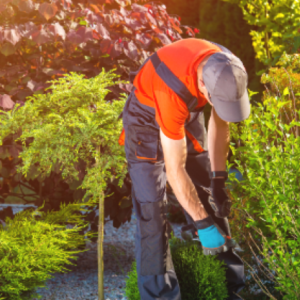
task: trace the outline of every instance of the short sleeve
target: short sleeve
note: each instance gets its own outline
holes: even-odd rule
[[[189,116],[189,112],[186,105],[180,97],[169,88],[166,85],[162,84],[159,88],[154,91],[155,100],[156,120],[165,135],[171,139],[175,140],[179,140],[185,137],[185,133],[184,126],[186,120]]]

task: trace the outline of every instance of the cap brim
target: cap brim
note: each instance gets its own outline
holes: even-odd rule
[[[220,100],[213,96],[211,100],[217,113],[219,117],[225,121],[230,122],[239,122],[244,120],[248,118],[250,114],[250,104],[248,94],[246,89],[244,94],[241,98],[236,101],[233,102],[225,101]]]

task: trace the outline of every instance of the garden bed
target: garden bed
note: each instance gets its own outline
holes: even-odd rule
[[[118,229],[113,226],[112,221],[108,221],[105,225],[104,246],[104,276],[105,300],[127,300],[124,289],[127,276],[134,258],[134,239],[136,218],[133,212],[132,218],[130,223],[126,223]],[[78,254],[78,259],[75,266],[65,266],[72,271],[68,273],[52,273],[54,277],[46,282],[46,286],[50,289],[40,288],[36,291],[42,296],[41,300],[98,300],[97,263],[97,242],[86,243],[87,252]],[[171,223],[176,237],[181,238],[180,232],[183,224],[177,224]]]

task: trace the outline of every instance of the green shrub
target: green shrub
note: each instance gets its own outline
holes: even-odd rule
[[[199,245],[194,242],[187,242],[176,238],[172,238],[170,243],[175,271],[178,279],[181,291],[182,299],[187,300],[203,299],[218,300],[226,299],[228,297],[226,285],[225,280],[226,282],[225,270],[222,266],[222,263],[212,256],[205,256],[202,251]]]
[[[85,237],[91,237],[92,233],[88,233],[84,236],[78,232],[86,227],[87,223],[81,219],[81,215],[74,213],[80,209],[78,204],[74,203],[67,205],[61,205],[61,211],[44,213],[46,212],[27,210],[17,213],[13,220],[7,217],[5,227],[0,226],[0,299],[9,300],[28,300],[34,297],[42,297],[36,293],[35,289],[39,287],[44,287],[46,280],[52,278],[51,273],[69,271],[63,266],[67,264],[75,265],[68,259],[73,259],[77,260],[78,257],[73,255],[88,250],[79,250],[77,249],[85,244]],[[71,224],[77,224],[72,228],[66,228],[66,223]]]
[[[223,263],[222,263],[212,256],[206,256],[202,253],[202,249],[194,242],[183,241],[174,237],[170,241],[171,250],[175,271],[179,282],[182,298],[184,300],[205,300],[219,300],[226,299],[228,296],[226,285],[225,269],[222,267]],[[137,286],[137,280],[136,263],[134,262],[132,266],[132,269],[126,282],[126,295],[129,300],[139,300],[140,298],[139,292]]]
[[[300,212],[299,208],[300,194],[300,176],[299,172],[300,164],[300,141],[299,130],[300,124],[299,120],[300,114],[300,78],[298,72],[300,65],[300,60],[297,55],[291,56],[284,55],[279,62],[279,68],[271,68],[268,74],[263,75],[262,82],[270,85],[264,95],[264,102],[257,107],[252,107],[250,117],[241,124],[231,124],[231,136],[241,141],[241,147],[231,146],[233,153],[232,160],[238,164],[238,168],[245,179],[232,187],[231,194],[234,200],[234,204],[238,215],[244,215],[244,221],[246,225],[246,239],[251,247],[262,259],[256,260],[259,268],[265,263],[263,270],[269,281],[275,282],[276,289],[285,294],[284,299],[295,300],[300,298]],[[269,291],[261,282],[252,266],[248,264],[253,276],[264,292],[273,299]],[[239,232],[243,232],[240,227]]]
[[[128,274],[128,277],[126,281],[125,293],[129,300],[140,300],[140,295],[138,287],[138,281],[136,267],[136,262],[135,260],[132,264],[131,270]]]

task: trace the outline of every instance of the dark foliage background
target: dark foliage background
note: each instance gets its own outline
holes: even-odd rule
[[[161,2],[154,2],[122,0],[54,0],[2,0],[0,7],[0,109],[11,110],[17,101],[21,106],[28,96],[44,92],[49,85],[47,81],[72,71],[83,73],[88,78],[95,76],[104,68],[108,70],[116,67],[116,73],[127,81],[129,70],[136,70],[145,58],[162,46],[182,38],[190,37],[204,38],[222,44],[243,60],[249,75],[249,89],[260,90],[259,77],[254,74],[260,67],[256,60],[249,34],[251,28],[243,19],[241,9],[237,6],[218,0],[192,0],[188,1],[168,0]],[[20,161],[18,156],[23,147],[13,142],[13,137],[8,135],[0,149],[0,203],[33,203],[39,206],[43,199],[48,199],[44,210],[58,209],[61,201],[70,202],[81,197],[85,192],[76,189],[77,182],[70,186],[62,179],[59,171],[53,173],[45,180],[40,180],[34,168],[26,179],[15,172]],[[120,199],[128,199],[130,192],[130,178],[122,191],[112,187],[115,196],[106,201],[106,215],[113,219],[115,226],[119,226],[129,218],[131,207],[128,201],[123,205],[119,205]],[[107,100],[113,100],[122,92],[129,92],[132,87],[128,84],[111,87],[111,93],[107,96]],[[85,171],[85,165],[78,163],[78,170],[81,179]],[[206,124],[210,114],[210,105],[205,108]],[[11,210],[4,213],[11,215]]]
[[[120,79],[128,80],[128,75],[131,70],[137,70],[141,63],[158,48],[185,37],[194,37],[198,29],[180,24],[180,18],[170,16],[163,3],[129,0],[5,0],[0,2],[0,110],[10,111],[18,102],[21,106],[29,95],[51,92],[48,81],[72,72],[83,73],[87,79],[100,73],[103,67],[107,72],[113,68]],[[32,204],[39,206],[46,200],[44,210],[58,210],[61,202],[68,203],[83,197],[85,191],[77,189],[85,174],[86,166],[80,161],[77,166],[79,181],[70,184],[63,180],[58,165],[47,179],[41,179],[37,168],[32,168],[27,178],[16,172],[20,162],[19,154],[22,150],[22,145],[15,142],[18,134],[5,137],[0,149],[0,203],[13,204]],[[130,220],[132,206],[130,196],[130,180],[128,175],[123,187],[119,188],[116,182],[108,183],[107,195],[115,193],[105,200],[105,215],[114,220],[114,226],[118,227],[123,223]],[[111,92],[107,96],[108,102],[117,99],[122,92],[129,93],[132,85],[121,83],[110,88]],[[13,215],[11,208],[0,212],[0,218]],[[96,211],[88,217],[98,225]]]
[[[243,18],[241,8],[236,5],[219,0],[193,0],[189,1],[169,0],[165,0],[164,3],[166,4],[168,12],[171,14],[180,15],[181,21],[185,24],[198,27],[200,31],[196,37],[206,39],[221,44],[230,50],[242,60],[247,70],[249,78],[248,89],[260,92],[251,99],[254,102],[260,101],[263,89],[263,86],[260,82],[260,76],[255,74],[265,67],[255,58],[255,53],[252,44],[250,33],[251,28]],[[204,110],[206,124],[207,126],[210,113],[211,107],[207,105]]]

